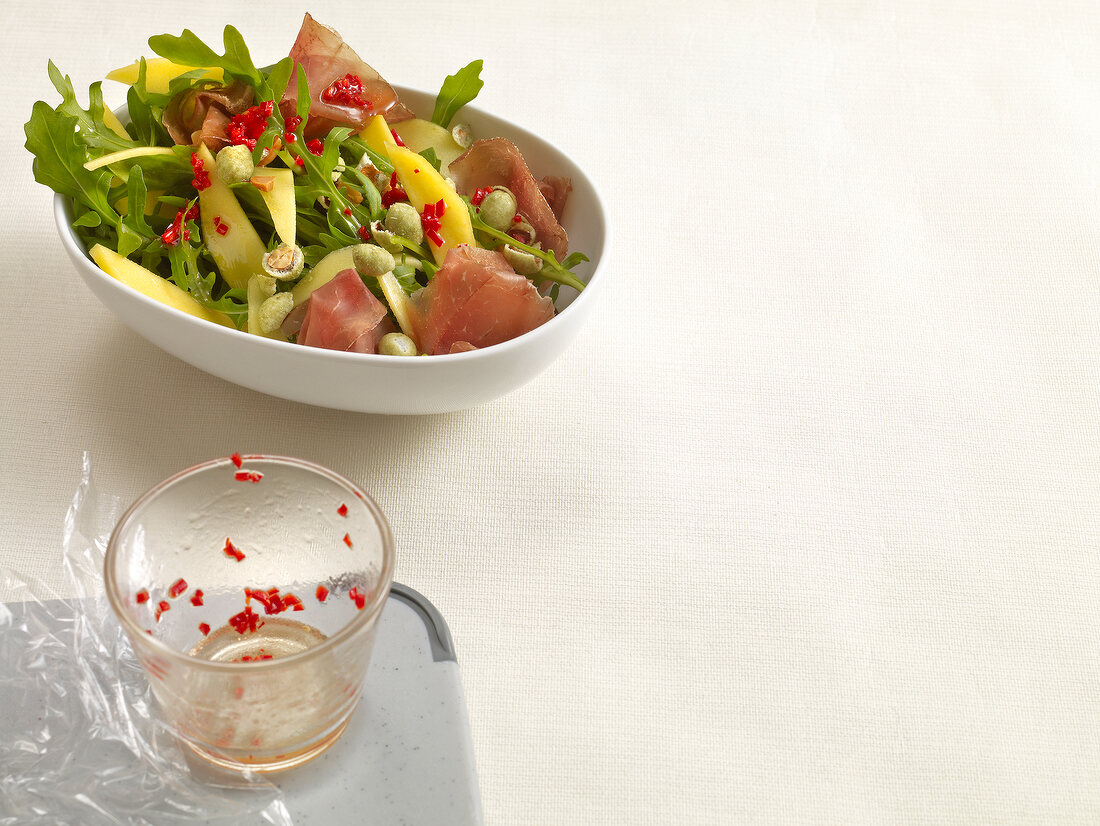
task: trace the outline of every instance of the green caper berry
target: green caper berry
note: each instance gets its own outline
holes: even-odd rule
[[[458,146],[464,150],[470,148],[473,142],[472,130],[469,124],[463,123],[455,125],[451,131],[452,138]]]
[[[395,261],[391,253],[379,246],[364,244],[360,244],[355,247],[352,253],[352,258],[356,271],[361,275],[367,277],[376,277],[393,270]]]
[[[414,244],[420,244],[423,240],[423,231],[420,214],[410,203],[398,202],[391,205],[386,213],[385,226],[387,230],[410,241]]]
[[[258,310],[259,329],[264,333],[270,333],[278,329],[294,306],[293,294],[289,291],[269,296],[260,306]]]
[[[215,164],[217,174],[227,184],[244,182],[251,178],[255,170],[251,152],[246,145],[233,145],[222,148],[217,154]]]
[[[273,277],[263,274],[257,273],[251,277],[250,282],[253,278],[256,282],[258,291],[265,296],[271,296],[275,294],[277,288],[276,281]]]
[[[380,341],[378,347],[378,353],[383,355],[398,356],[417,356],[418,352],[415,344],[410,337],[402,333],[395,332],[384,335]]]
[[[541,270],[543,263],[542,259],[536,256],[506,244],[502,249],[503,254],[517,274],[528,276],[536,274]]]
[[[276,248],[265,254],[262,260],[262,267],[266,275],[279,280],[293,280],[301,274],[304,266],[304,256],[299,247],[284,243],[280,243]]]
[[[516,214],[517,202],[513,194],[506,188],[498,187],[486,195],[479,206],[479,216],[492,228],[503,231],[511,227]]]
[[[370,226],[371,234],[374,241],[384,249],[389,252],[394,254],[402,252],[404,248],[400,244],[395,241],[395,234],[385,229],[381,221],[375,221]]]

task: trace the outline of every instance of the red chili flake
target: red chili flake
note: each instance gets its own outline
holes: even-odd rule
[[[288,593],[282,596],[283,610],[292,609],[295,611],[300,611],[305,610],[305,607],[299,598],[292,593]]]
[[[142,604],[148,601],[150,597],[147,590],[143,589],[135,595],[136,602],[139,604]]]
[[[186,581],[182,578],[179,578],[169,589],[169,597],[173,598],[173,599],[178,597],[186,591],[188,586]]]
[[[145,629],[146,633],[150,635],[152,635],[153,632],[149,629]]]
[[[486,196],[492,191],[492,187],[484,187],[480,188],[477,188],[472,196],[471,195],[470,202],[475,206],[480,206]]]
[[[243,461],[239,453],[240,452],[235,452],[230,458],[233,463],[238,469],[242,467]]]
[[[318,585],[316,592],[316,599],[320,602],[324,603],[329,594],[329,590],[323,585]]]
[[[188,210],[185,216],[187,220],[193,221],[198,219],[200,213],[199,208],[197,204],[193,204]]]
[[[206,636],[209,634],[211,629],[208,623],[203,622],[199,624],[198,628],[203,635]]]
[[[349,206],[343,209],[343,214],[350,216],[352,214],[352,210]]]
[[[349,592],[349,596],[353,601],[355,603],[358,610],[362,610],[365,607],[366,595],[359,591],[357,587],[353,587]]]
[[[295,131],[302,123],[302,119],[295,114],[285,119],[285,125],[284,142],[287,144],[292,144],[296,142],[297,138]]]
[[[360,226],[357,232],[358,236],[365,242],[370,242],[372,239],[370,232],[366,226]]]
[[[421,223],[425,234],[437,247],[441,247],[444,243],[439,231],[442,227],[441,219],[446,210],[446,201],[441,198],[438,202],[426,204],[421,214]]]
[[[419,168],[414,168],[413,172],[415,173],[413,174],[417,174],[421,171],[420,170]]]
[[[189,233],[184,233],[182,226],[185,214],[184,210],[179,210],[176,215],[171,225],[160,236],[163,242],[170,246],[174,246],[179,242],[181,235],[189,238]]]
[[[342,78],[335,81],[321,93],[320,97],[322,102],[360,108],[373,109],[372,103],[362,97],[363,89],[363,82],[359,76],[349,73]]]
[[[227,128],[227,134],[231,143],[235,145],[244,145],[251,149],[255,149],[258,141],[267,127],[268,121],[274,110],[274,105],[272,101],[265,101],[264,103],[254,106],[230,119]]]
[[[255,632],[259,626],[259,617],[249,605],[243,611],[233,616],[228,620],[228,624],[234,628],[239,634],[243,634],[247,631],[251,632]]]
[[[343,538],[344,543],[349,547],[352,547],[352,542],[349,534],[345,532],[345,536]]]
[[[258,483],[262,479],[263,475],[261,472],[255,471],[237,471],[234,475],[234,479],[238,481],[246,481],[254,483]]]
[[[300,167],[304,167],[305,163],[302,157],[296,155],[295,160],[296,165]]]
[[[346,517],[348,513],[348,509],[346,504],[341,504],[337,511],[338,514],[343,517]]]
[[[158,603],[157,609],[155,613],[155,618],[158,623],[161,616],[166,611],[170,610],[171,606],[169,602],[163,600]]]
[[[202,606],[204,593],[201,589],[196,589],[190,599],[191,603],[195,606]]]
[[[521,216],[519,214],[515,214],[517,215],[514,215],[512,220],[516,223],[520,223],[522,220]]]
[[[218,234],[223,236],[227,234],[230,228],[230,226],[222,220],[220,216],[215,216],[213,222],[215,230]]]
[[[393,129],[391,129],[391,135],[397,144],[402,147],[406,146],[397,132]]]
[[[224,549],[226,555],[235,559],[239,562],[245,558],[245,554],[233,545],[229,538],[227,537]]]
[[[319,156],[324,152],[324,147],[320,139],[312,139],[305,144],[307,149],[312,155]]]
[[[211,185],[209,174],[205,169],[203,160],[196,153],[192,153],[190,161],[194,172],[194,177],[192,183],[196,190],[203,191]]]

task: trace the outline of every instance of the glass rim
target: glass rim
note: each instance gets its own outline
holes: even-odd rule
[[[173,474],[146,490],[126,509],[111,532],[104,557],[104,579],[107,598],[116,617],[130,636],[135,650],[137,640],[152,646],[156,651],[188,666],[219,672],[254,672],[274,669],[326,654],[366,627],[379,616],[391,590],[395,565],[395,551],[391,529],[385,516],[373,498],[344,476],[309,460],[271,454],[238,454],[242,460],[273,461],[295,466],[318,474],[346,488],[364,504],[373,517],[380,532],[382,541],[381,585],[368,603],[346,625],[317,645],[279,659],[235,663],[205,660],[180,651],[149,634],[135,622],[124,604],[111,562],[117,555],[122,531],[140,509],[170,486],[184,478],[214,467],[234,464],[232,457],[220,457],[202,462]]]

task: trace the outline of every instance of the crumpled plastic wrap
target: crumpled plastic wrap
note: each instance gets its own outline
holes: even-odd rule
[[[0,583],[17,601],[0,604],[0,825],[82,826],[189,823],[263,823],[292,826],[292,820],[278,788],[258,776],[235,777],[231,783],[196,778],[172,732],[156,718],[153,698],[140,666],[125,635],[111,611],[103,588],[103,559],[109,534],[122,510],[118,498],[99,494],[93,485],[89,457],[85,453],[82,480],[64,520],[63,561],[71,598],[60,598],[26,575],[0,568]]]

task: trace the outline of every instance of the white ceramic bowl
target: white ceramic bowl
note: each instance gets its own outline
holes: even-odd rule
[[[518,145],[536,178],[551,174],[571,177],[573,186],[563,217],[572,250],[584,251],[591,260],[574,271],[589,286],[578,295],[563,287],[558,315],[542,326],[514,340],[472,352],[417,358],[405,358],[341,352],[270,340],[205,322],[155,301],[117,281],[93,264],[71,226],[71,206],[67,198],[55,196],[54,213],[62,243],[81,276],[95,295],[128,326],[156,346],[206,372],[251,389],[298,402],[351,411],[392,414],[431,414],[464,409],[492,400],[525,384],[549,365],[566,348],[588,316],[606,277],[599,274],[607,255],[607,231],[605,211],[593,183],[571,159],[545,141],[522,128],[470,106],[461,113],[479,137],[506,136]],[[420,114],[431,110],[435,95],[395,86],[403,101]]]

